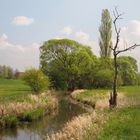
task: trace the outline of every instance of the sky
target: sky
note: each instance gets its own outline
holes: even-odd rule
[[[64,38],[68,38],[73,39],[81,43],[91,46],[93,53],[99,56],[99,44],[98,46],[99,31],[98,30],[100,25],[101,19],[101,15],[102,9],[109,9],[113,19],[113,11],[115,6],[117,6],[120,13],[124,13],[123,15],[123,19],[118,22],[118,27],[121,27],[121,35],[120,40],[121,40],[119,45],[120,49],[127,45],[129,47],[135,43],[140,44],[140,12],[139,8],[140,2],[139,0],[104,0],[57,0],[0,0],[0,65],[8,65],[18,70],[23,71],[28,68],[33,67],[38,68],[39,64],[39,48],[44,41],[55,38],[59,39]],[[138,61],[139,70],[140,72],[140,46],[134,50],[130,52],[124,53],[124,55],[129,55],[133,57]],[[113,40],[115,40],[115,34],[113,34]]]

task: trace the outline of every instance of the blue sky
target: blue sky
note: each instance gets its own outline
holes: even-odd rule
[[[109,8],[111,15],[114,8],[114,6],[118,6],[119,11],[125,13],[123,17],[124,19],[120,21],[120,25],[122,28],[122,42],[128,42],[131,46],[134,42],[139,43],[140,41],[140,15],[139,11],[140,0],[127,1],[129,0],[106,0],[102,1],[90,0],[32,0],[0,0],[0,64],[6,64],[18,69],[23,70],[31,66],[38,67],[39,61],[39,46],[42,42],[52,38],[65,38],[63,37],[74,39],[82,43],[87,44],[91,46],[95,54],[99,55],[98,54],[99,51],[98,40],[99,35],[98,30],[100,23],[102,9]],[[140,66],[140,60],[139,55],[140,49],[139,48],[135,51],[129,54],[133,56],[138,60]]]

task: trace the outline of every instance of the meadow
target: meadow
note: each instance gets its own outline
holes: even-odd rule
[[[103,115],[107,117],[102,118],[105,122],[98,133],[99,134],[95,136],[96,133],[94,127],[95,123],[89,128],[85,136],[84,140],[92,139],[95,138],[98,140],[138,140],[140,137],[140,110],[140,86],[126,86],[128,87],[123,87],[119,88],[118,99],[118,105],[116,109],[110,110],[108,107],[108,101],[109,93],[112,91],[108,90],[104,90],[100,89],[96,90],[88,90],[73,94],[72,97],[78,101],[84,103],[84,104],[88,103],[89,105],[94,103],[95,105],[95,110],[100,111],[101,114],[105,114]]]
[[[30,87],[25,84],[24,81],[23,81],[19,79],[20,80],[15,79],[17,80],[9,79],[11,80],[7,79],[0,79],[0,103],[8,102],[13,101],[20,101],[24,99],[22,98],[25,98],[28,94],[32,94],[31,93]]]

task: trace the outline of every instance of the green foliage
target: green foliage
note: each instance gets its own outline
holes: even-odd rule
[[[138,85],[139,83],[139,77],[138,70],[137,61],[133,58],[129,56],[122,56],[124,57],[119,57],[117,60],[119,71],[119,73],[122,79],[123,85]]]
[[[94,66],[97,59],[93,54],[90,48],[79,43],[75,41],[67,39],[56,40],[54,39],[55,40],[50,40],[44,43],[40,48],[40,54],[41,52],[40,59],[40,65],[43,72],[47,74],[51,80],[55,88],[61,89],[72,90],[76,88],[84,88],[84,87],[88,88],[89,84],[92,79],[91,75],[92,69]]]
[[[44,73],[48,75],[54,87],[58,89],[68,90],[72,90],[78,88],[88,88],[86,89],[93,88],[108,88],[112,87],[113,83],[114,72],[113,61],[109,56],[109,51],[108,53],[108,57],[102,57],[97,59],[96,57],[88,46],[85,46],[75,41],[67,39],[63,39],[59,40],[54,39],[46,42],[40,47],[40,63],[41,69]],[[135,59],[131,57],[119,57],[117,61],[118,63],[119,73],[117,83],[118,81],[118,85],[135,85],[140,83],[140,77],[138,73],[137,63]],[[106,13],[108,11],[103,11]],[[108,51],[110,50],[105,50]]]
[[[93,71],[94,75],[93,73],[93,79],[94,77],[93,84],[92,82],[94,88],[109,88],[113,86],[113,76],[114,72],[113,67],[113,63],[111,58],[99,58],[97,62],[96,63],[95,67],[94,67]]]
[[[99,28],[100,36],[99,42],[100,48],[100,54],[101,58],[107,58],[111,57],[111,51],[110,47],[112,47],[112,19],[108,10],[109,9],[103,9],[102,14],[101,24]]]
[[[48,77],[45,75],[44,75],[42,71],[34,69],[33,67],[32,69],[26,70],[23,76],[23,80],[30,86],[32,91],[36,93],[39,93],[47,90],[49,86],[50,83]]]
[[[100,87],[105,88],[111,88],[113,84],[113,72],[112,71],[108,69],[103,69],[105,70],[100,70],[96,73],[94,82],[94,86],[97,88],[102,88]]]

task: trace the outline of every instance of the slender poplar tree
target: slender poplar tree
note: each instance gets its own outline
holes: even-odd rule
[[[107,58],[111,57],[111,49],[110,49],[112,46],[112,19],[110,15],[110,13],[108,9],[103,9],[102,13],[101,24],[99,28],[100,36],[99,40],[100,52],[100,57],[103,58]]]

